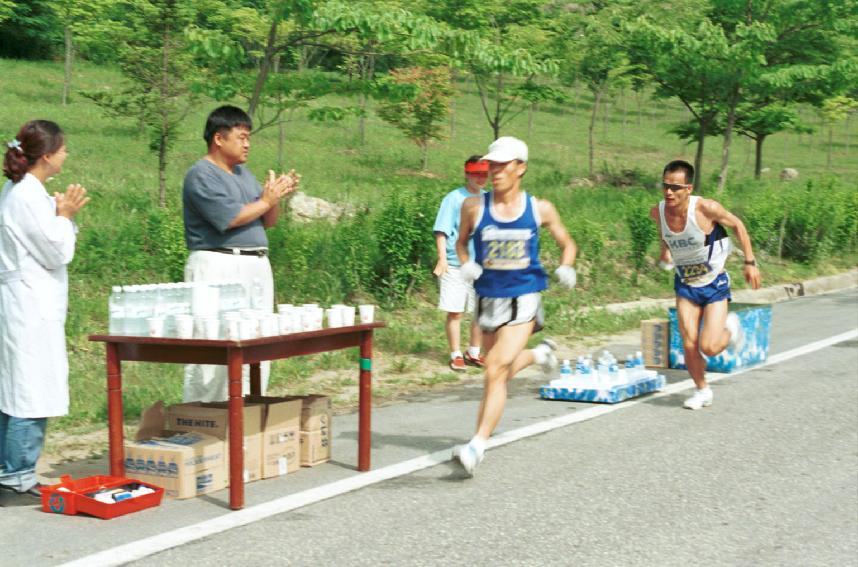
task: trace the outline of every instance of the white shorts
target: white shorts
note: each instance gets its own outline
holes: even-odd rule
[[[541,294],[537,292],[523,295],[518,297],[504,298],[477,297],[476,315],[479,327],[485,332],[494,332],[502,326],[512,326],[535,321],[534,333],[543,329],[545,320]]]
[[[464,312],[473,313],[475,305],[475,295],[473,286],[465,282],[460,274],[460,268],[448,266],[447,270],[440,278],[440,292],[438,309],[450,313],[462,313]]]

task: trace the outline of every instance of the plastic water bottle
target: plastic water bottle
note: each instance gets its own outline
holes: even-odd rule
[[[125,332],[125,303],[124,305],[125,297],[121,286],[113,286],[108,300],[109,306],[109,335],[123,335]]]
[[[560,376],[561,380],[571,380],[573,376],[573,372],[571,364],[569,359],[564,359],[560,367]]]
[[[251,308],[258,310],[262,310],[264,305],[264,291],[262,283],[259,278],[254,278],[252,283],[250,299],[251,299]]]

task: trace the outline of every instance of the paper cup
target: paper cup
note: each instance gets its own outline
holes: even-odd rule
[[[342,311],[338,308],[331,307],[333,308],[326,309],[325,313],[327,321],[327,326],[331,328],[335,328],[342,327]]]
[[[202,318],[202,337],[209,340],[215,340],[219,338],[220,326],[220,322],[218,318]]]
[[[148,329],[148,333],[150,337],[163,337],[165,330],[165,317],[153,317],[147,319]]]
[[[258,325],[258,321],[255,319],[242,318],[239,323],[239,334],[241,340],[249,340],[257,337]]]
[[[240,327],[240,318],[232,318],[224,318],[224,324],[225,338],[228,340],[241,340]]]
[[[281,314],[288,312],[290,312],[294,309],[294,305],[292,304],[278,304],[278,313]]]
[[[269,314],[260,319],[260,334],[263,336],[277,336],[279,329],[279,324],[278,315],[274,314]]]
[[[291,310],[286,312],[281,312],[278,316],[278,330],[280,335],[284,335],[293,332],[293,313]]]
[[[353,306],[343,306],[340,308],[341,312],[341,317],[343,326],[354,326],[355,322],[356,312],[356,308]]]
[[[193,338],[194,332],[194,318],[190,315],[177,315],[174,317],[176,326],[176,333],[178,338],[187,339]]]
[[[372,323],[374,320],[374,313],[375,305],[361,305],[357,308],[359,309],[360,319],[361,323],[364,324]]]

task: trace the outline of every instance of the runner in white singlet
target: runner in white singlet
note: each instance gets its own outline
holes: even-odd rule
[[[745,257],[743,275],[753,289],[759,289],[761,280],[748,233],[742,221],[716,201],[692,196],[694,172],[693,165],[678,159],[667,164],[663,171],[663,200],[651,210],[651,218],[659,224],[661,238],[661,251],[660,264],[667,269],[675,270],[674,286],[677,297],[677,312],[684,349],[686,366],[697,388],[693,395],[685,401],[684,407],[695,410],[712,404],[712,392],[705,380],[705,361],[702,355],[716,356],[730,344],[738,344],[741,332],[736,314],[728,314],[728,303],[731,299],[729,274],[723,269],[732,246],[724,228],[733,229]],[[701,318],[704,326],[700,331]]]

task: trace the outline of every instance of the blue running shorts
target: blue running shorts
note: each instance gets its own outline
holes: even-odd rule
[[[700,306],[704,306],[713,303],[724,300],[731,301],[730,280],[729,276],[726,272],[722,272],[711,282],[705,286],[695,287],[682,283],[678,275],[675,276],[674,287],[677,296],[687,299]]]

